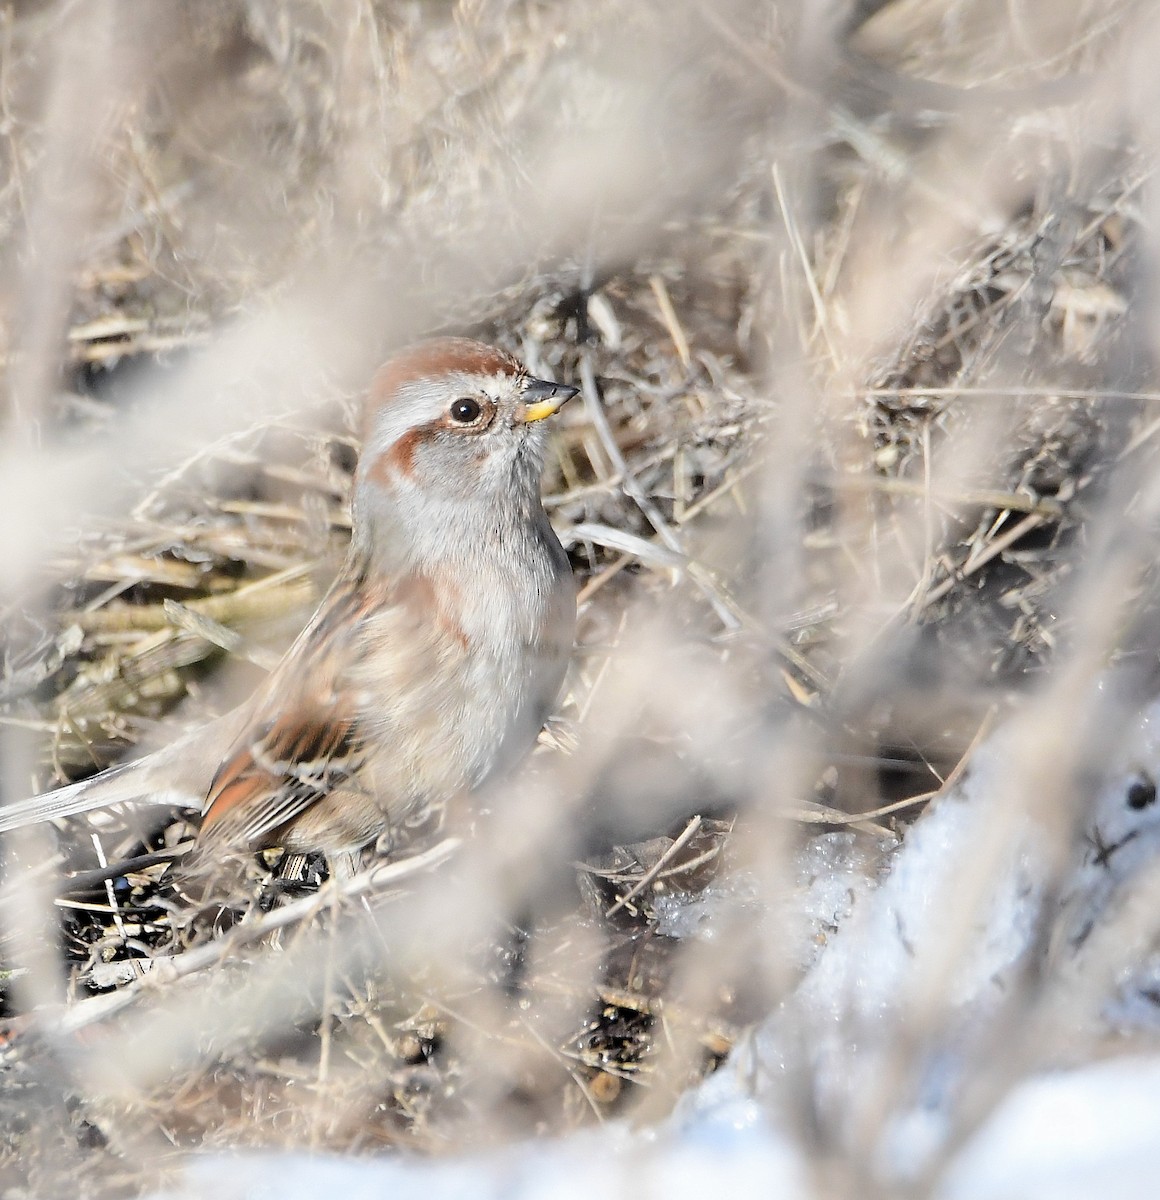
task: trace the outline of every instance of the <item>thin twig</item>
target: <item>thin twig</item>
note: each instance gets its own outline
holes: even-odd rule
[[[113,993],[83,1000],[55,1014],[42,1014],[43,1025],[59,1034],[73,1033],[110,1018],[131,1005],[146,987],[152,989],[163,987],[217,965],[244,946],[260,940],[269,934],[310,918],[327,906],[335,893],[344,898],[369,894],[440,865],[458,851],[462,839],[449,836],[424,852],[400,861],[377,866],[344,881],[331,880],[316,893],[302,898],[237,927],[224,937],[169,958],[152,960],[154,965],[146,978],[127,985]]]
[[[944,597],[958,584],[979,570],[1029,533],[1043,525],[1048,518],[1037,513],[1032,513],[1002,536],[995,539],[971,561],[955,571],[938,585],[931,589],[922,599],[918,607],[920,612],[925,610]]]
[[[961,507],[993,508],[1003,511],[1035,513],[1047,518],[1058,518],[1064,514],[1065,506],[1052,497],[1038,497],[997,490],[981,490],[950,492],[932,489],[929,494],[931,499],[940,503]],[[876,491],[886,494],[921,498],[928,494],[924,484],[912,480],[886,477],[867,473],[843,472],[817,476],[818,482],[834,488]]]
[[[698,832],[704,819],[698,814],[690,820],[683,831],[632,888],[618,899],[605,913],[605,918],[610,918],[639,894],[656,879],[664,867]]]
[[[670,527],[634,475],[616,441],[606,415],[593,368],[591,352],[585,347],[580,358],[580,374],[586,411],[603,449],[613,466],[622,476],[621,488],[635,503],[668,549],[679,555],[685,555],[680,540]],[[727,602],[720,589],[704,571],[698,572],[689,570],[689,576],[711,605],[724,626],[732,633],[742,628],[742,621],[732,605]]]

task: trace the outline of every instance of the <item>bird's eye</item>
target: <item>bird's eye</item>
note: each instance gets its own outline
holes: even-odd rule
[[[1136,778],[1129,787],[1126,794],[1126,800],[1129,807],[1138,811],[1143,809],[1154,803],[1157,797],[1157,788],[1156,784],[1146,771],[1140,770]]]
[[[479,402],[471,398],[462,398],[453,402],[449,409],[452,420],[464,424],[470,424],[478,419],[482,410]]]

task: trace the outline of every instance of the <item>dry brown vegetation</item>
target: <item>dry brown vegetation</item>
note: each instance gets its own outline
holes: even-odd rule
[[[91,873],[186,840],[196,814],[94,813],[11,839],[3,894],[8,1038],[0,1065],[0,1181],[50,1192],[79,1171],[83,1196],[140,1191],[176,1167],[186,1149],[249,1146],[446,1153],[622,1116],[655,1121],[793,986],[803,965],[739,907],[722,906],[713,939],[666,936],[665,907],[746,886],[753,910],[792,909],[795,853],[820,830],[851,829],[861,871],[882,871],[906,826],[961,770],[969,748],[1014,708],[1059,756],[1061,778],[1083,775],[1083,685],[1114,663],[1148,696],[1156,679],[1156,403],[1153,293],[1156,16],[1136,0],[905,0],[559,4],[533,0],[248,0],[241,4],[45,0],[0,10],[0,296],[3,795],[12,801],[159,743],[244,696],[298,629],[343,552],[360,387],[390,347],[440,329],[492,338],[584,394],[560,419],[544,491],[581,587],[579,648],[560,715],[520,778],[352,889],[274,893],[275,859],[259,859],[221,908],[191,916],[164,860],[101,879]],[[859,1161],[836,1126],[817,1145],[859,1177]],[[1068,839],[1070,808],[1062,797],[1051,818]]]

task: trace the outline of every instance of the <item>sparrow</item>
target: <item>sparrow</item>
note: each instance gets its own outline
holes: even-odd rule
[[[397,353],[375,373],[362,413],[362,449],[353,484],[351,545],[336,578],[302,633],[252,697],[237,709],[150,756],[0,810],[0,831],[121,802],[148,801],[201,808],[200,848],[207,852],[278,847],[295,854],[322,851],[332,860],[375,843],[387,851],[394,831],[422,822],[512,767],[530,749],[555,702],[571,655],[575,623],[575,591],[568,559],[544,512],[539,491],[545,439],[543,425],[578,389],[534,378],[511,354],[469,339],[440,337]]]

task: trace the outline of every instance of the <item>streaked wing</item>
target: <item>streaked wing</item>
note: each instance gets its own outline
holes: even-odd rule
[[[202,825],[203,832],[218,826],[233,839],[255,843],[296,817],[357,773],[364,760],[355,719],[332,712],[322,719],[317,711],[289,711],[281,713],[274,723],[254,731],[218,771],[211,786]]]
[[[253,716],[213,778],[203,810],[202,831],[226,835],[230,841],[258,843],[358,773],[365,759],[358,712],[344,677],[359,654],[364,618],[377,604],[351,578],[339,578],[312,621],[267,681],[256,701]]]

